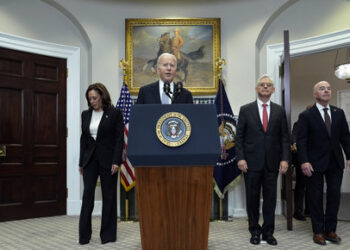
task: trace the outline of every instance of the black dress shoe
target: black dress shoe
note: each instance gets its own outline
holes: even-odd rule
[[[306,217],[304,215],[300,214],[294,214],[293,217],[298,220],[302,221],[306,221]]]
[[[115,238],[114,240],[101,240],[101,244],[105,244],[111,242],[116,242]]]
[[[91,240],[79,240],[79,244],[82,245],[89,244],[89,241]]]
[[[277,240],[272,236],[274,235],[266,235],[268,236],[263,236],[263,237],[262,239],[268,243],[270,245],[277,245]]]
[[[260,244],[260,235],[258,234],[252,234],[252,235],[250,239],[250,243],[256,245]]]

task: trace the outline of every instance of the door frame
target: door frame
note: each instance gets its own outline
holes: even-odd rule
[[[66,59],[68,72],[67,81],[67,118],[66,116],[68,133],[66,149],[66,175],[68,194],[66,203],[67,205],[67,215],[78,215],[80,212],[81,203],[80,194],[80,176],[78,170],[79,143],[80,139],[80,120],[76,117],[80,117],[80,48],[71,46],[63,45],[32,39],[22,37],[0,32],[0,46],[6,48],[20,51]]]
[[[319,36],[307,38],[299,40],[290,41],[290,58],[297,56],[304,55],[308,55],[314,53],[338,48],[350,45],[350,28],[345,30],[339,31]],[[276,90],[274,94],[271,99],[277,103],[281,103],[281,80],[279,74],[279,66],[282,62],[283,50],[283,43],[267,45],[267,72],[273,79],[276,84],[275,88]]]
[[[344,30],[313,37],[298,40],[290,41],[290,58],[297,56],[304,55],[308,55],[314,53],[338,48],[350,45],[350,29],[346,29]],[[279,68],[283,60],[283,55],[284,45],[282,42],[277,44],[267,45],[267,69],[266,73],[271,76],[275,83],[275,94],[272,95],[271,100],[281,105],[282,95],[281,97],[282,82],[280,77]],[[282,204],[281,199],[280,192],[278,192],[276,211],[277,215],[282,213]],[[281,188],[281,182],[279,178],[277,187],[279,191]]]

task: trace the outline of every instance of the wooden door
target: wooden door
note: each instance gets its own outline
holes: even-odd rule
[[[0,156],[0,221],[21,219],[66,214],[66,60],[0,48],[0,146],[6,147],[6,156]]]

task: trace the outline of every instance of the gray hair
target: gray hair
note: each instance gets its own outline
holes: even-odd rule
[[[266,74],[264,74],[260,76],[257,81],[256,83],[257,87],[259,83],[262,79],[266,78],[269,78],[272,82],[272,83],[274,87],[274,83],[270,75]]]
[[[157,68],[159,65],[160,61],[162,57],[166,56],[170,56],[174,58],[175,62],[175,66],[177,66],[177,59],[175,55],[168,53],[163,53],[158,57],[157,62]]]

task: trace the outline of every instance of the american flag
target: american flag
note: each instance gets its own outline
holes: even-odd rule
[[[127,86],[124,81],[121,91],[121,93],[116,106],[122,111],[124,122],[124,144],[123,157],[123,161],[120,172],[121,172],[121,182],[124,187],[125,191],[128,191],[134,187],[136,183],[135,180],[135,174],[134,169],[132,165],[126,155],[128,138],[128,130],[129,124],[130,110],[132,103],[130,96],[130,93]]]

